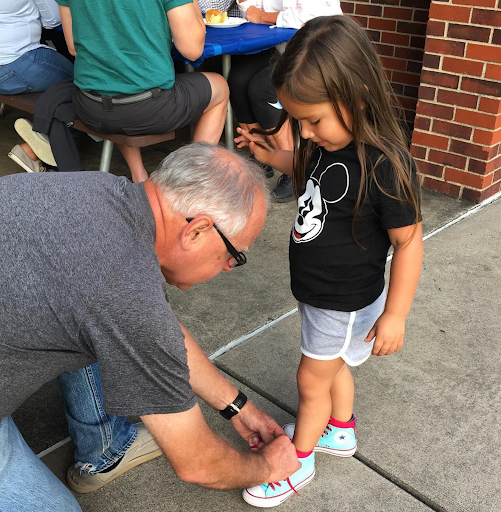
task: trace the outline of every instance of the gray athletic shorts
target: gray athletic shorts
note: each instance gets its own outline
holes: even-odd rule
[[[331,360],[340,357],[350,366],[358,366],[370,357],[374,341],[369,342],[363,341],[376,321],[383,312],[386,298],[386,290],[371,304],[357,311],[345,312],[318,308],[299,302],[298,307],[302,320],[302,331],[301,350],[304,355],[313,359],[322,360]]]

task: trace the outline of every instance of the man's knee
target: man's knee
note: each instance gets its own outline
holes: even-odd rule
[[[224,77],[216,73],[211,73],[203,73],[207,78],[211,85],[212,92],[211,103],[219,104],[224,101],[228,101],[229,97],[229,89],[228,84],[224,78]]]

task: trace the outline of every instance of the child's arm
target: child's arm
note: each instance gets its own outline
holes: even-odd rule
[[[421,270],[423,256],[422,223],[414,225],[388,230],[388,234],[394,250],[391,266],[388,294],[384,311],[372,328],[364,341],[369,342],[376,337],[372,353],[374,355],[389,355],[399,350],[403,345],[406,318],[410,310],[419,279]]]
[[[293,165],[293,151],[274,149],[267,143],[263,136],[255,134],[251,134],[247,131],[237,127],[237,131],[241,136],[234,139],[238,147],[240,148],[248,145],[252,153],[259,162],[269,165],[278,171],[288,175],[292,175]]]

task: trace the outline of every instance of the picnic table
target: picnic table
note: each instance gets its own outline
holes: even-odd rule
[[[207,27],[204,49],[201,57],[195,61],[186,60],[174,47],[172,52],[173,58],[185,62],[189,71],[193,71],[196,67],[200,66],[205,59],[216,56],[222,55],[223,75],[227,80],[231,69],[231,55],[237,55],[258,53],[290,40],[297,30],[274,27],[268,25],[249,23],[244,23],[238,27],[224,28]],[[225,126],[225,142],[228,149],[234,149],[234,138],[233,115],[230,103],[228,103],[228,111]]]

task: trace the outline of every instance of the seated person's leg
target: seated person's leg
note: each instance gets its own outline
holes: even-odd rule
[[[29,512],[33,511],[46,512],[60,511],[75,512],[81,512],[81,508],[71,493],[32,451],[25,442],[10,416],[0,420],[0,510],[4,512]]]

